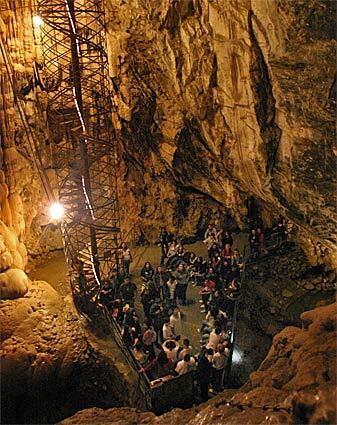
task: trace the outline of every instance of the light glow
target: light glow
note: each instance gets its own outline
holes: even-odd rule
[[[236,348],[234,348],[232,358],[232,363],[235,364],[241,364],[243,362],[243,358],[244,354],[240,349]]]
[[[38,15],[34,15],[32,19],[34,27],[39,28],[43,23],[43,19]]]
[[[61,220],[64,214],[64,208],[60,203],[56,202],[52,204],[51,205],[49,209],[50,217],[54,220]]]

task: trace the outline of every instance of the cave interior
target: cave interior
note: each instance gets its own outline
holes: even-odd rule
[[[337,256],[336,169],[336,0],[325,0],[0,0],[0,223],[1,415],[3,424],[218,424],[336,424],[336,278]],[[148,374],[148,364],[137,359],[134,348],[140,338],[147,357],[143,334],[149,319],[158,333],[153,356],[168,358],[161,333],[166,316],[173,314],[175,304],[180,309],[182,329],[172,328],[177,348],[188,337],[198,369],[181,375],[171,369],[168,375]],[[226,308],[220,343],[227,357],[219,390],[214,360],[207,360],[208,340],[200,331],[213,304]],[[143,265],[149,261],[155,270],[164,265],[177,285],[172,294],[162,280],[145,308],[144,299],[152,287],[152,278],[143,280]],[[213,365],[206,400],[202,391],[201,365],[203,357]],[[190,258],[191,251],[209,262],[200,282]],[[186,251],[174,251],[175,267],[166,253],[171,235]],[[141,331],[134,337],[125,320],[134,309]],[[189,272],[184,290],[177,277],[181,261]],[[135,284],[133,296],[121,290],[128,280]],[[152,305],[158,305],[160,321],[150,312]],[[228,278],[221,274],[229,262]],[[226,229],[233,240],[224,242]],[[240,260],[234,258],[234,249],[238,249]],[[226,243],[231,251],[226,261]],[[203,284],[209,292],[204,300]]]

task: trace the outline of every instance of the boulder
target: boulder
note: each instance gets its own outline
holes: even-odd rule
[[[6,251],[0,254],[0,272],[2,272],[10,268],[13,264],[13,258],[11,254],[7,251]]]
[[[0,295],[1,299],[14,299],[22,297],[25,295],[28,289],[28,283],[29,279],[23,270],[19,269],[10,269],[0,274]]]

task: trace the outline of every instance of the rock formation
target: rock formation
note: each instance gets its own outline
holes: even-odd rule
[[[115,91],[116,121],[121,131],[125,193],[123,199],[131,192],[124,214],[131,210],[152,237],[157,232],[158,222],[167,224],[170,229],[179,229],[183,233],[192,234],[209,219],[211,211],[230,209],[241,226],[248,208],[246,202],[251,196],[256,199],[266,224],[281,212],[296,224],[299,239],[306,240],[306,251],[319,239],[334,254],[336,219],[334,208],[335,179],[333,143],[334,139],[335,75],[334,61],[336,48],[334,21],[336,3],[317,0],[308,1],[233,1],[229,0],[141,1],[126,2],[110,0],[108,4],[109,51]]]
[[[143,409],[145,403],[134,384],[137,379],[134,372],[127,364],[121,352],[111,336],[94,333],[87,327],[84,319],[79,317],[70,299],[63,299],[48,283],[41,281],[27,283],[25,295],[13,300],[2,301],[0,310],[1,326],[1,379],[2,419],[4,423],[52,423],[89,405],[95,405],[103,407],[130,405]]]

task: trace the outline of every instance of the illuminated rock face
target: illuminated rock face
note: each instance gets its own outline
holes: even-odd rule
[[[126,2],[109,0],[108,7],[109,50],[115,90],[116,120],[121,128],[125,195],[132,193],[124,211],[140,216],[140,221],[151,236],[158,228],[158,223],[165,223],[172,229],[192,234],[210,215],[204,201],[213,200],[212,211],[219,205],[231,208],[240,225],[246,212],[245,201],[250,194],[258,200],[266,223],[281,213],[297,224],[299,236],[323,241],[332,253],[335,243],[336,216],[334,209],[334,163],[336,154],[332,148],[334,137],[334,60],[336,46],[333,21],[335,2],[312,1],[309,8],[307,2],[265,0],[249,1],[139,1]]]
[[[128,366],[121,352],[111,337],[102,333],[94,336],[88,329],[85,320],[79,316],[70,299],[63,299],[48,283],[41,281],[27,282],[25,294],[18,299],[2,301],[0,306],[1,332],[0,346],[1,364],[1,383],[2,415],[4,423],[52,423],[78,410],[92,404],[104,407],[130,405],[144,410],[144,400],[134,384],[137,379],[135,372]],[[3,279],[3,272],[0,276],[0,286]],[[19,272],[13,269],[8,272]]]

